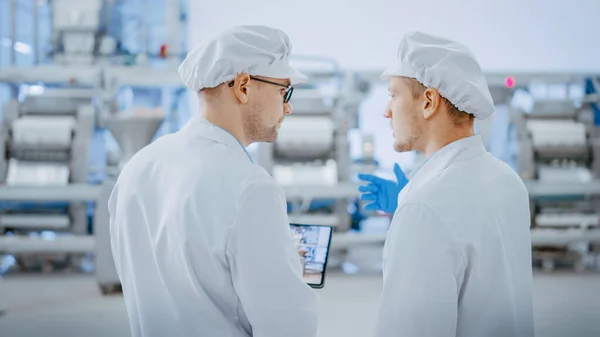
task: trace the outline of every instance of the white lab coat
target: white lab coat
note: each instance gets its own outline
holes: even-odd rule
[[[529,199],[527,191],[518,175],[507,165],[485,151],[481,138],[477,135],[454,142],[438,151],[412,176],[409,183],[399,195],[398,208],[391,223],[384,250],[384,285],[377,326],[376,337],[408,336],[415,337],[453,336],[464,337],[533,337],[532,278]]]
[[[194,118],[179,132],[162,137],[139,152],[127,163],[119,177],[109,201],[111,245],[117,271],[121,281],[133,337],[149,337],[218,336],[303,337],[316,335],[318,310],[316,293],[303,281],[301,264],[290,232],[284,192],[261,166],[253,164],[242,146],[231,134],[203,119]]]

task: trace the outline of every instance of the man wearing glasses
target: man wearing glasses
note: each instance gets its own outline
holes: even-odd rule
[[[316,335],[318,309],[316,293],[303,281],[301,264],[290,234],[285,195],[270,175],[261,166],[253,164],[244,147],[254,142],[274,142],[284,117],[291,112],[292,85],[307,78],[289,65],[291,46],[288,36],[280,30],[262,26],[243,26],[233,28],[199,46],[190,52],[179,68],[179,73],[186,86],[197,93],[201,106],[201,116],[195,117],[179,132],[162,137],[136,154],[123,169],[109,201],[111,242],[115,263],[122,285],[132,336],[220,336],[303,337]]]

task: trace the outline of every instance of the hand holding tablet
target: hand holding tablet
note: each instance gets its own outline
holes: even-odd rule
[[[303,276],[307,284],[314,288],[323,288],[324,284],[327,261],[329,253],[332,234],[332,226],[294,224],[290,224],[290,228],[294,242],[296,245],[303,267]]]

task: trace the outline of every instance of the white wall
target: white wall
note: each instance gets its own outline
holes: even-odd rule
[[[427,1],[411,0],[235,0],[223,1],[189,0],[189,30],[190,46],[227,27],[239,24],[268,24],[282,29],[290,35],[296,53],[334,57],[345,67],[357,69],[383,69],[394,57],[400,37],[409,30],[420,30],[456,39],[468,45],[478,57],[485,70],[513,70],[600,71],[600,42],[597,20],[600,9],[600,0],[431,0]]]

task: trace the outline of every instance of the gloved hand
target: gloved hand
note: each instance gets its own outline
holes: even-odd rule
[[[394,164],[394,171],[397,181],[397,182],[380,178],[374,175],[368,174],[359,174],[358,178],[369,183],[366,185],[362,185],[358,188],[361,193],[360,201],[372,201],[364,206],[364,211],[370,211],[379,210],[389,214],[394,214],[397,207],[398,200],[398,196],[403,187],[408,184],[408,180],[398,164]]]

